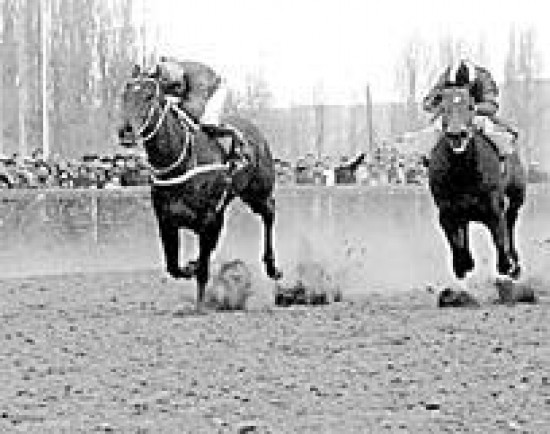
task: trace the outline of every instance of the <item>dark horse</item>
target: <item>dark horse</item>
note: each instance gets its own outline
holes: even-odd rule
[[[281,278],[281,272],[276,268],[272,238],[272,232],[275,215],[275,202],[273,196],[275,177],[274,163],[266,139],[252,123],[239,117],[232,117],[226,121],[240,130],[246,140],[244,152],[249,160],[248,164],[236,171],[229,169],[227,152],[216,139],[201,130],[192,130],[194,124],[163,91],[157,79],[135,68],[131,79],[123,91],[123,124],[119,131],[120,143],[126,146],[143,145],[153,173],[151,192],[153,208],[158,223],[167,271],[174,278],[197,278],[197,310],[203,310],[205,289],[208,280],[210,256],[217,245],[224,222],[224,212],[228,204],[238,195],[255,213],[260,214],[264,227],[264,251],[263,258],[268,276],[274,279]],[[179,228],[190,229],[199,236],[199,258],[182,267],[179,263]]]
[[[517,279],[521,271],[520,263],[515,244],[515,225],[526,195],[526,175],[517,150],[505,156],[500,153],[498,148],[491,138],[474,126],[474,104],[466,88],[453,88],[444,90],[440,113],[442,120],[444,133],[432,151],[429,162],[429,188],[439,211],[439,221],[451,248],[453,269],[457,278],[462,279],[475,267],[469,246],[468,223],[473,222],[482,223],[488,228],[497,251],[497,270],[499,275]]]

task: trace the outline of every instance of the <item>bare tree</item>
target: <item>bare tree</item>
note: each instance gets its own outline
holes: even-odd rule
[[[244,89],[240,90],[236,89],[230,89],[224,105],[224,112],[233,114],[238,113],[244,114],[248,116],[254,117],[271,106],[272,96],[269,86],[262,72],[246,75]]]
[[[505,66],[505,81],[503,90],[502,103],[504,116],[513,120],[520,127],[521,141],[528,161],[536,160],[539,152],[538,143],[538,126],[542,116],[547,109],[541,99],[537,88],[538,84],[537,77],[540,71],[540,63],[538,51],[536,45],[536,35],[534,30],[530,28],[517,32],[513,27],[510,31],[508,54]]]
[[[29,85],[28,82],[30,75],[27,69],[27,49],[26,44],[27,40],[26,25],[26,13],[28,10],[23,2],[19,2],[17,6],[16,28],[17,46],[17,76],[16,81],[18,92],[18,132],[19,154],[23,156],[27,155],[27,112],[27,93]]]
[[[4,77],[5,45],[5,21],[4,16],[6,12],[5,9],[5,1],[0,10],[0,155],[4,154]]]
[[[488,65],[490,56],[487,46],[487,41],[484,34],[479,37],[474,55],[474,59],[478,63],[482,65]]]
[[[0,142],[15,151],[15,143],[23,154],[48,142],[47,132],[51,129],[53,151],[59,154],[76,155],[91,151],[104,151],[108,149],[114,129],[113,122],[116,118],[117,104],[122,83],[136,57],[136,27],[132,16],[134,4],[133,0],[112,0],[107,2],[102,0],[3,0],[1,4],[0,27],[2,37],[0,53],[1,76],[0,101],[1,106]]]
[[[12,152],[16,149],[13,145],[17,143],[18,129],[18,119],[16,102],[17,100],[17,65],[16,61],[17,57],[17,39],[16,34],[17,12],[17,4],[16,0],[4,0],[2,4],[2,49],[1,53],[2,57],[1,62],[2,78],[2,94],[0,98],[0,103],[2,106],[2,144],[3,152]]]
[[[421,92],[427,88],[433,80],[436,72],[436,66],[433,51],[429,45],[418,37],[413,37],[407,43],[403,50],[396,67],[396,83],[397,89],[406,103],[408,117],[408,122],[407,129],[417,129],[419,120],[419,101],[421,97]]]

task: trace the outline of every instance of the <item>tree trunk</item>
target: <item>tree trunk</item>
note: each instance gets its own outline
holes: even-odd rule
[[[5,56],[4,37],[3,33],[0,38],[3,41],[0,44],[0,155],[4,155],[4,103],[5,99],[4,84],[4,62]],[[2,20],[5,18],[2,16]]]
[[[18,4],[18,10],[16,27],[17,39],[17,77],[18,99],[18,132],[19,154],[21,157],[26,156],[28,152],[27,147],[26,114],[27,106],[27,80],[26,43],[25,18],[25,13],[26,9],[24,4]]]

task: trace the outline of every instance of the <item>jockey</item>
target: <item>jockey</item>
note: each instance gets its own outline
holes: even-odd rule
[[[165,94],[178,98],[178,107],[184,110],[195,124],[190,126],[195,130],[201,129],[210,136],[217,137],[230,136],[233,140],[233,148],[226,152],[231,156],[236,156],[244,162],[243,149],[245,138],[240,131],[228,124],[222,124],[220,120],[228,90],[222,77],[210,67],[202,63],[191,61],[179,61],[172,58],[161,57],[154,74],[160,78]]]
[[[475,116],[474,120],[477,126],[484,132],[489,132],[491,127],[485,120],[491,121],[493,125],[500,126],[516,140],[518,135],[517,130],[502,120],[497,114],[499,108],[498,99],[499,90],[490,72],[486,69],[471,62],[464,57],[460,57],[458,61],[446,68],[439,77],[435,85],[423,100],[423,106],[424,110],[434,114],[438,112],[442,98],[441,91],[446,88],[453,86],[468,87],[475,104]]]

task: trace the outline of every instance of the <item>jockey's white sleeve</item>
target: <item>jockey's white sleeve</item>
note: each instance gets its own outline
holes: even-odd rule
[[[225,81],[222,81],[220,85],[206,104],[204,113],[201,119],[201,124],[219,125],[221,116],[226,99],[228,91]]]
[[[478,116],[474,116],[473,122],[475,126],[479,128],[486,133],[493,133],[494,131],[494,124],[489,118],[485,116],[481,116],[477,115]]]

